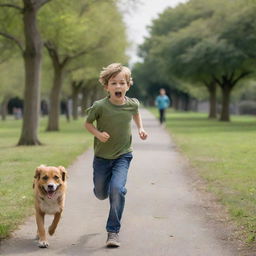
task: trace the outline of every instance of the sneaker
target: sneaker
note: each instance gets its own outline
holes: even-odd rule
[[[106,246],[109,247],[119,247],[120,245],[119,237],[119,233],[116,233],[108,232],[108,237],[106,242]]]

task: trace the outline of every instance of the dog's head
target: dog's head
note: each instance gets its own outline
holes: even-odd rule
[[[42,193],[47,195],[48,198],[52,199],[57,192],[57,191],[61,189],[66,183],[66,175],[67,173],[64,167],[62,166],[57,167],[51,166],[40,165],[40,166],[36,168],[35,174],[34,179],[35,177],[35,182],[34,182]]]

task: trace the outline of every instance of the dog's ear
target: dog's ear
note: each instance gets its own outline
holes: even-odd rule
[[[34,178],[39,180],[40,179],[41,169],[42,168],[46,167],[44,166],[46,165],[40,165],[40,166],[36,168]]]
[[[59,166],[58,168],[60,171],[62,175],[62,180],[65,181],[67,173],[66,169],[62,166]]]

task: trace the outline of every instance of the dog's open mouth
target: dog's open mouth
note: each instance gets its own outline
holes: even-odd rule
[[[52,199],[56,193],[57,189],[58,191],[59,185],[56,190],[47,188],[46,190],[43,185],[41,188],[50,200],[51,199]]]
[[[55,191],[49,190],[51,191],[47,191],[47,197],[50,199],[52,199],[55,194],[56,190]]]
[[[119,98],[122,97],[122,92],[115,92],[115,96]]]

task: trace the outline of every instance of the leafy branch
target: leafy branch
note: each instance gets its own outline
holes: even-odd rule
[[[0,31],[0,35],[15,42],[18,46],[22,52],[23,53],[24,51],[22,43],[16,38],[13,36],[7,33],[3,32]]]

